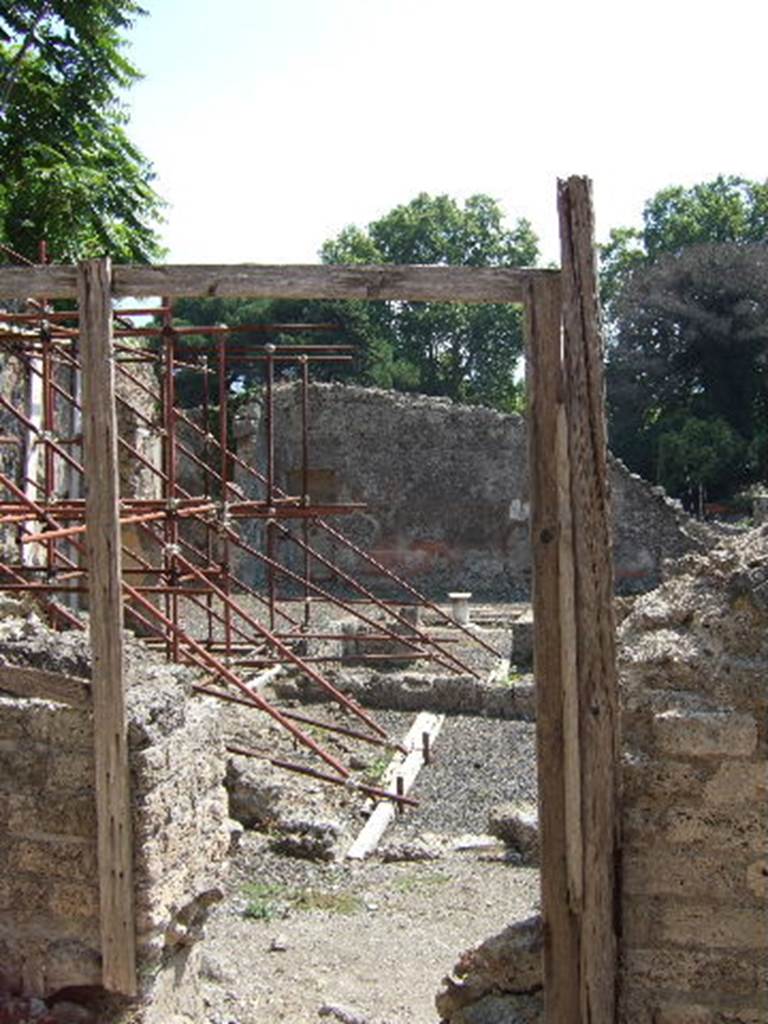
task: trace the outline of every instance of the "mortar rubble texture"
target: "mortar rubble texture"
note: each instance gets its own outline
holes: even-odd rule
[[[0,695],[0,819],[5,823],[0,844],[0,988],[44,997],[70,986],[98,986],[101,982],[92,715],[89,708],[72,707],[52,701]],[[153,1004],[151,1020],[171,1020],[186,1007],[192,1013],[197,997],[192,947],[211,904],[221,896],[230,838],[227,795],[223,785],[224,755],[217,708],[192,698],[182,670],[159,663],[134,641],[128,640],[129,687],[127,695],[133,808],[134,860],[139,979],[143,996]],[[91,661],[85,633],[52,633],[33,613],[0,621],[0,660],[6,664],[25,664],[87,679]]]
[[[674,575],[657,590],[639,597],[619,629],[623,747],[623,1022],[632,1024],[766,1024],[768,1012],[768,526],[714,550],[707,559],[693,554],[677,563]]]
[[[336,524],[350,539],[420,588],[443,599],[450,590],[471,591],[477,600],[525,598],[530,590],[530,545],[528,531],[527,439],[524,418],[481,407],[456,405],[449,399],[318,382],[309,387],[309,455],[311,496],[318,501],[367,502],[366,511],[345,515]],[[610,473],[614,507],[617,580],[625,589],[645,589],[658,583],[663,560],[711,546],[712,535],[653,487],[612,459]],[[291,495],[301,493],[301,392],[298,385],[288,384],[275,388],[276,482]],[[264,408],[257,401],[243,408],[236,429],[239,455],[250,465],[264,466]],[[320,551],[363,578],[366,566],[320,535],[312,540]],[[251,495],[260,489],[243,472],[239,481]],[[298,549],[284,548],[280,557],[293,558],[298,568]],[[324,572],[316,562],[312,570],[320,580]]]

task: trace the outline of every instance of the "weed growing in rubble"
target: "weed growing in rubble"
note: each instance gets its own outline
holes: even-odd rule
[[[505,682],[504,680],[506,686],[512,687],[523,680],[524,677],[523,674],[516,671],[510,671],[507,675]]]
[[[294,894],[292,901],[294,907],[298,910],[308,911],[315,910],[323,910],[335,914],[348,915],[360,911],[364,906],[363,901],[360,897],[346,892],[322,891],[306,889]]]
[[[364,778],[365,782],[371,785],[376,785],[381,782],[389,764],[389,759],[385,756],[378,756],[370,761],[365,769]]]
[[[347,915],[355,913],[362,909],[364,905],[360,897],[343,892],[302,889],[291,890],[279,884],[255,882],[245,884],[242,891],[248,900],[242,915],[251,920],[270,921],[278,917],[286,917],[291,911],[306,912],[320,910],[335,914]]]
[[[393,884],[394,888],[402,892],[410,893],[425,888],[430,888],[441,885],[450,881],[450,876],[441,872],[435,871],[412,871],[395,880]]]
[[[244,895],[249,899],[243,912],[245,917],[256,920],[270,921],[278,914],[279,906],[277,900],[285,895],[284,887],[276,884],[255,882],[246,884],[243,888]]]

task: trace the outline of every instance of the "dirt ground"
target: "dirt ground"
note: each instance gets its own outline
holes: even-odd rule
[[[351,862],[339,854],[333,862],[320,862],[277,854],[270,832],[245,831],[233,869],[228,896],[209,920],[202,951],[208,1024],[305,1024],[325,1020],[357,1024],[436,1024],[434,997],[443,976],[449,973],[462,951],[537,909],[538,870],[517,866],[513,855],[486,833],[488,811],[501,802],[535,796],[534,727],[528,723],[449,715],[435,746],[435,763],[424,769],[413,792],[421,806],[397,818],[380,845],[379,854],[364,862]],[[328,787],[309,787],[305,794],[319,820],[329,814],[344,827],[338,850],[341,855],[363,822],[355,796],[329,801]],[[380,711],[392,731],[404,734],[414,715]],[[414,845],[426,848],[432,860],[386,860]]]
[[[326,1012],[332,1007],[349,1012],[349,1019],[374,1024],[433,1024],[438,1020],[433,999],[442,977],[450,972],[461,951],[502,929],[510,920],[530,915],[538,895],[538,870],[511,866],[496,854],[476,851],[455,852],[433,862],[348,864],[307,871],[304,882],[290,888],[275,882],[276,906],[287,892],[290,903],[260,918],[246,916],[247,896],[236,890],[210,921],[203,947],[203,971],[210,1024],[274,1024],[279,1021],[300,1024],[345,1018]],[[269,887],[270,865],[259,858],[258,877]]]

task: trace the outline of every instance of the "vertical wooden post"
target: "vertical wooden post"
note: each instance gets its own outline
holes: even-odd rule
[[[127,995],[136,995],[135,934],[130,787],[124,683],[118,469],[112,333],[111,267],[108,259],[83,262],[78,269],[78,298],[80,314],[80,350],[83,378],[83,420],[89,596],[95,748],[101,935],[104,988]]]
[[[601,338],[589,183],[574,177],[558,186],[563,265],[558,286],[544,278],[532,281],[528,295],[529,452],[534,580],[535,672],[537,687],[537,726],[546,1015],[547,1024],[615,1024],[617,972],[616,903],[618,709],[613,610],[613,587]]]
[[[573,556],[570,531],[570,500],[562,357],[560,280],[556,277],[531,281],[526,305],[527,319],[528,430],[533,570],[534,656],[537,702],[537,749],[540,828],[541,836],[541,893],[544,928],[544,981],[547,1024],[579,1024],[579,965],[578,896],[570,887],[569,855],[574,833],[570,825],[569,799],[574,787],[567,773],[573,757],[574,736],[573,711],[572,679],[575,650],[575,626],[573,606]]]
[[[583,903],[580,925],[580,998],[582,1019],[593,1024],[614,1024],[618,975],[617,907],[618,903],[616,863],[619,849],[618,781],[618,693],[613,602],[612,527],[610,514],[602,339],[595,252],[591,184],[586,178],[573,177],[558,183],[562,270],[561,274],[568,439],[571,473],[570,487],[573,534],[580,761],[583,844]]]

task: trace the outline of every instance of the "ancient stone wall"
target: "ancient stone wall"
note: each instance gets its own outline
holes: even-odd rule
[[[43,997],[73,986],[98,986],[101,980],[92,715],[89,708],[0,694],[0,819],[4,824],[0,852],[0,986]],[[175,1000],[194,1000],[194,978],[185,977],[189,950],[211,903],[219,897],[230,839],[227,796],[223,787],[224,759],[217,710],[191,697],[180,670],[155,663],[136,644],[131,644],[132,684],[128,691],[139,978],[144,996],[173,991]],[[85,676],[88,664],[87,644],[83,634],[51,634],[33,614],[24,619],[5,620],[0,627],[0,658],[4,664],[24,664]]]
[[[313,384],[310,388],[310,495],[317,502],[367,502],[367,510],[340,517],[338,524],[344,533],[386,565],[437,597],[455,589],[472,591],[477,598],[526,597],[530,582],[526,433],[523,418],[483,408],[454,405],[451,400],[333,384]],[[618,583],[642,589],[656,583],[663,559],[703,548],[707,542],[698,527],[655,488],[628,472],[620,462],[611,461],[611,482],[614,494],[616,567]],[[299,387],[285,384],[275,391],[277,483],[291,495],[301,493],[301,408]],[[244,411],[237,426],[240,456],[253,465],[264,468],[262,408],[254,403]],[[311,542],[325,554],[363,577],[369,569],[319,533]],[[260,490],[242,473],[238,480],[253,495]],[[327,574],[317,562],[314,569],[321,580]]]
[[[691,556],[681,562],[678,575],[653,592],[640,597],[620,629],[623,726],[623,1020],[628,1024],[755,1024],[768,1020],[768,561],[768,528],[715,551],[709,559]]]

